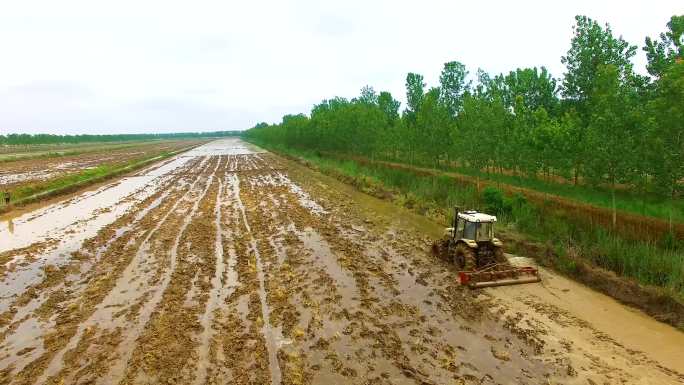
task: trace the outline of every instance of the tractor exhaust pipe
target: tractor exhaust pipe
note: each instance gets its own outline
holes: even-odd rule
[[[454,206],[454,216],[452,224],[452,226],[454,229],[453,233],[455,237],[456,232],[458,217],[459,211],[460,213],[460,209],[458,206]]]

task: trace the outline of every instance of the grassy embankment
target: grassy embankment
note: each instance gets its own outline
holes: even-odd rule
[[[141,168],[156,162],[198,146],[194,145],[175,151],[165,151],[152,155],[127,161],[122,163],[108,164],[103,164],[93,168],[43,181],[32,183],[19,187],[12,191],[10,206],[0,206],[0,212],[6,211],[10,210],[12,206],[18,206],[34,202],[51,197],[75,191],[93,184],[98,183]]]
[[[610,188],[600,188],[581,185],[574,185],[570,180],[565,180],[560,183],[556,181],[549,181],[542,178],[532,178],[519,175],[510,175],[493,172],[487,172],[459,167],[440,167],[441,170],[457,172],[461,174],[518,187],[527,188],[544,193],[572,199],[592,205],[609,209],[613,208]],[[657,218],[678,223],[684,223],[684,200],[665,200],[661,197],[648,193],[635,193],[631,191],[617,191],[615,198],[615,204],[617,210],[640,215]]]
[[[456,173],[473,178],[532,190],[547,194],[571,199],[601,208],[612,209],[612,193],[609,186],[590,186],[582,183],[575,185],[572,180],[555,175],[548,179],[542,175],[535,177],[526,176],[522,174],[515,175],[510,172],[491,172],[453,165],[448,165],[443,162],[439,163],[417,160],[410,164],[385,156],[380,156],[374,161],[390,164],[397,164]],[[618,188],[615,195],[615,206],[618,211],[680,223],[684,223],[684,199],[670,200],[651,192],[637,191],[633,188]],[[326,156],[339,157],[339,154],[326,154]]]
[[[575,212],[571,214],[553,205],[530,200],[520,193],[509,195],[494,187],[479,188],[474,181],[457,180],[447,175],[429,174],[372,163],[363,163],[355,160],[335,158],[297,149],[270,146],[264,143],[254,143],[281,154],[306,160],[308,165],[352,184],[364,192],[386,199],[430,217],[442,223],[447,223],[453,206],[475,208],[498,214],[500,234],[507,242],[509,251],[536,257],[540,262],[623,301],[641,308],[660,319],[680,327],[684,327],[684,248],[681,242],[669,236],[657,242],[636,239],[592,222],[590,211],[585,221]],[[618,278],[606,271],[612,272],[623,278]]]

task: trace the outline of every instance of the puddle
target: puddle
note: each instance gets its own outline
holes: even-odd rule
[[[117,218],[125,213],[135,203],[125,199],[133,194],[136,200],[143,200],[155,192],[153,180],[164,174],[181,167],[188,159],[179,159],[163,168],[145,177],[133,178],[125,178],[112,185],[105,186],[93,192],[88,192],[77,198],[69,204],[56,204],[21,216],[13,219],[13,228],[11,232],[7,223],[0,223],[0,239],[4,239],[0,246],[0,252],[25,247],[33,243],[43,241],[50,237],[61,239],[65,238],[65,228],[76,222],[83,223],[82,228],[78,232],[66,235],[70,243],[78,245],[85,239],[93,237],[99,229],[111,223]]]
[[[14,332],[6,338],[2,345],[0,352],[9,354],[6,358],[0,359],[0,368],[4,368],[11,364],[15,366],[15,370],[21,370],[27,365],[44,353],[43,342],[41,336],[48,331],[38,319],[31,317],[22,322]]]
[[[312,252],[312,259],[335,281],[338,288],[346,289],[347,295],[343,297],[348,299],[357,295],[356,283],[352,274],[341,267],[336,256],[328,243],[323,237],[311,228],[309,227],[297,234],[302,241],[305,248]]]

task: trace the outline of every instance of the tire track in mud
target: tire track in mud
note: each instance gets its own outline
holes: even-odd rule
[[[349,314],[359,295],[368,290],[367,285],[345,272],[346,266],[340,266],[330,246],[318,232],[310,227],[325,218],[314,217],[304,206],[311,206],[301,202],[302,196],[296,195],[289,181],[281,175],[273,174],[252,178],[253,188],[249,191],[255,220],[265,218],[259,224],[259,234],[272,234],[280,227],[289,228],[290,237],[282,240],[290,246],[286,253],[286,262],[269,274],[269,297],[276,312],[274,320],[282,324],[284,334],[292,339],[310,343],[298,343],[301,347],[299,351],[281,352],[279,356],[286,374],[285,383],[297,383],[313,376],[313,371],[319,372],[315,375],[324,382],[348,381],[360,375],[361,366],[350,364],[349,359],[341,358],[336,352],[352,353],[341,346],[332,350],[332,345],[342,338],[339,332],[343,330],[343,318],[351,319],[361,314]],[[306,274],[297,273],[297,267],[317,271],[318,276],[307,283]],[[307,363],[306,351],[326,351],[312,363]],[[272,245],[279,242],[272,240],[261,243],[265,255],[273,255]],[[307,325],[299,320],[299,309],[311,309],[305,318],[311,318]],[[297,286],[292,287],[291,280],[283,280],[279,277],[292,277],[297,276]],[[293,301],[299,291],[303,292],[301,301]],[[267,207],[260,202],[270,202],[273,206]],[[338,292],[344,285],[349,289]],[[271,213],[287,213],[284,216]],[[327,369],[331,372],[321,375]],[[268,225],[271,221],[277,225]],[[271,263],[278,261],[275,257]],[[325,261],[314,261],[321,258]]]
[[[197,185],[202,179],[201,174],[190,181],[177,199],[173,197],[168,198],[165,203],[170,209],[153,224],[136,251],[133,258],[119,278],[115,286],[102,301],[92,316],[80,325],[79,332],[84,335],[91,328],[116,331],[127,330],[118,341],[113,342],[104,337],[100,342],[91,337],[91,344],[81,340],[78,333],[63,352],[66,357],[71,353],[70,364],[60,368],[59,364],[60,360],[53,360],[53,366],[44,376],[52,383],[56,383],[82,365],[79,361],[84,354],[76,354],[89,350],[98,352],[97,360],[90,359],[90,366],[97,367],[99,371],[109,368],[108,373],[124,365],[141,327],[158,302],[158,293],[164,289],[164,281],[160,282],[160,277],[166,270],[167,250],[171,248],[169,244],[171,234],[178,228],[178,224],[190,208],[190,199],[192,194],[198,194]],[[151,250],[151,244],[156,240],[162,243],[161,249]],[[120,360],[110,363],[112,356],[122,356],[124,361]],[[104,375],[104,382],[108,381],[108,375]],[[98,351],[97,346],[107,348]],[[203,169],[210,168],[209,163]],[[180,205],[181,211],[177,211]],[[104,324],[106,328],[100,328]]]
[[[631,383],[678,383],[682,376],[651,361],[643,360],[638,352],[629,349],[600,334],[589,336],[583,352],[580,346],[585,343],[579,339],[574,345],[570,336],[578,332],[560,322],[557,329],[554,325],[560,316],[558,311],[547,309],[547,304],[527,297],[524,305],[530,308],[516,313],[512,307],[492,303],[488,290],[473,292],[460,288],[454,281],[454,274],[450,267],[426,257],[427,242],[400,229],[387,234],[364,231],[357,221],[365,216],[345,203],[344,195],[323,186],[311,177],[308,170],[299,173],[296,166],[288,174],[327,207],[331,207],[334,215],[344,217],[339,211],[351,210],[349,223],[341,222],[336,225],[342,237],[363,247],[363,254],[377,260],[379,256],[387,261],[385,266],[398,282],[402,299],[411,297],[428,321],[424,326],[438,326],[438,333],[433,337],[428,329],[414,328],[408,336],[428,336],[447,342],[443,348],[456,347],[454,358],[448,365],[458,370],[459,381],[469,383],[481,380],[501,382],[528,383]],[[494,366],[504,367],[513,363],[522,344],[521,358],[530,362],[530,366],[521,368],[516,377]],[[581,319],[576,319],[576,327],[591,335],[591,326]],[[465,317],[464,330],[446,326]],[[392,261],[397,259],[407,266],[400,269]],[[386,226],[374,223],[367,229],[374,230]],[[439,313],[447,314],[448,318],[440,320]],[[381,214],[377,219],[380,224],[384,219]],[[416,289],[418,295],[411,295],[411,291]],[[551,316],[541,321],[545,313]],[[461,331],[468,331],[464,339]],[[479,340],[479,346],[471,344]],[[367,234],[362,237],[353,233]],[[377,217],[371,214],[372,222]],[[475,339],[467,334],[475,334]],[[623,365],[621,356],[626,360]]]
[[[243,203],[244,194],[240,175],[251,174],[262,166],[253,158],[244,155],[228,156],[225,180],[225,201],[222,206],[221,230],[222,256],[227,257],[223,272],[215,271],[215,279],[220,273],[223,281],[218,287],[216,278],[211,290],[215,292],[219,286],[221,294],[218,299],[222,305],[213,311],[211,326],[211,340],[208,347],[209,365],[207,369],[207,383],[218,384],[224,383],[237,384],[269,383],[278,384],[282,382],[277,355],[278,346],[281,342],[278,330],[274,330],[270,324],[270,310],[267,303],[264,264],[258,243],[259,231],[252,228],[251,215]],[[195,379],[196,383],[200,383],[204,380],[199,375]],[[200,354],[206,354],[201,351],[208,348],[200,346]],[[205,369],[201,369],[197,374],[202,374]],[[211,309],[205,309],[206,315]]]
[[[221,220],[222,215],[221,208],[221,198],[223,198],[223,188],[222,175],[217,179],[218,185],[218,191],[214,211],[215,221],[214,219],[215,237],[214,247],[215,259],[214,274],[211,280],[211,290],[209,294],[208,301],[200,320],[202,331],[199,342],[197,365],[197,370],[194,377],[194,385],[200,385],[206,382],[208,369],[210,362],[210,346],[213,333],[212,324],[214,313],[218,307],[227,295],[224,281],[223,274],[226,269],[222,243],[223,243]]]
[[[26,379],[17,383],[32,383],[35,379],[47,366],[57,352],[61,350],[76,332],[81,321],[87,319],[95,309],[95,307],[114,284],[116,278],[128,263],[127,255],[134,255],[137,244],[141,242],[132,235],[125,235],[113,243],[103,257],[104,263],[100,264],[97,269],[101,273],[99,277],[92,277],[86,285],[81,303],[73,301],[65,308],[56,308],[57,317],[55,321],[56,330],[43,336],[43,344],[49,349],[42,356],[32,363],[30,370],[25,368],[22,372],[18,373],[18,377]],[[151,224],[143,222],[143,226]],[[133,244],[128,245],[129,241]]]
[[[267,300],[264,266],[255,235],[252,231],[243,201],[245,194],[240,187],[241,183],[239,177],[235,178],[236,199],[238,208],[242,216],[243,224],[249,239],[250,250],[254,258],[258,288],[258,300],[260,304],[261,312],[262,333],[266,343],[271,384],[275,385],[281,383],[281,373],[277,357],[277,352],[279,343],[277,333],[272,327],[270,321],[270,312]],[[247,170],[252,170],[256,168],[256,165],[248,162]],[[255,294],[253,292],[249,301],[253,304],[255,301]]]
[[[187,162],[145,199],[130,201],[131,209],[89,239],[61,265],[46,268],[40,281],[16,298],[0,299],[11,306],[0,315],[0,384],[135,384],[158,383],[208,384],[326,384],[333,383],[376,384],[575,383],[583,377],[572,377],[566,351],[547,352],[560,345],[547,343],[562,336],[555,330],[551,336],[524,334],[525,319],[517,319],[516,329],[503,324],[516,314],[487,309],[487,296],[456,287],[453,269],[426,254],[424,237],[386,221],[331,185],[268,154],[209,155]],[[27,344],[18,338],[30,332],[36,339]],[[601,357],[585,358],[592,369]],[[614,367],[597,366],[606,377]]]
[[[303,191],[282,174],[270,172],[248,177],[245,184],[254,186],[245,195],[245,204],[254,221],[255,233],[260,235],[277,234],[269,239],[258,239],[261,254],[267,262],[268,295],[274,325],[283,325],[283,336],[296,341],[291,348],[282,349],[278,354],[283,372],[283,383],[316,383],[356,381],[359,377],[382,383],[389,382],[441,383],[455,379],[479,380],[498,370],[490,365],[481,366],[481,370],[467,362],[456,364],[454,359],[459,349],[469,349],[479,340],[487,348],[470,352],[484,354],[478,362],[491,362],[490,343],[483,337],[469,336],[470,332],[459,329],[459,322],[451,325],[461,332],[449,335],[451,341],[458,337],[471,341],[466,347],[441,343],[438,325],[419,313],[415,304],[402,303],[397,279],[385,271],[386,261],[376,258],[361,245],[351,241],[358,237],[344,231],[345,219],[323,214],[315,214]],[[538,362],[526,364],[524,358],[513,354],[514,369],[500,369],[500,378],[524,375],[516,369],[539,371]],[[282,254],[286,254],[284,263],[278,263]],[[453,315],[444,313],[442,318],[447,319]],[[284,243],[286,251],[278,250]],[[312,270],[318,275],[310,278]]]
[[[193,340],[194,332],[199,329],[198,315],[206,301],[206,277],[212,272],[206,267],[212,263],[213,249],[207,246],[213,244],[212,211],[217,197],[215,175],[221,160],[217,157],[212,157],[216,164],[210,175],[206,176],[206,186],[194,199],[194,204],[180,224],[170,252],[170,265],[150,302],[139,316],[137,325],[133,333],[129,333],[127,346],[132,346],[135,340],[137,345],[121,355],[120,363],[109,372],[113,377],[105,379],[105,383],[131,384],[140,382],[157,381],[163,383],[174,381],[188,382],[194,369],[190,368],[196,344]],[[193,293],[193,286],[200,286],[199,293]],[[116,374],[121,369],[122,378]]]
[[[210,354],[210,366],[207,371],[208,377],[207,383],[216,384],[264,384],[270,382],[269,362],[267,356],[266,342],[262,330],[263,326],[261,306],[257,293],[258,287],[256,272],[256,261],[250,245],[250,235],[247,233],[238,199],[239,193],[237,176],[232,172],[236,166],[236,157],[232,155],[229,159],[229,167],[225,185],[226,189],[222,222],[223,237],[222,244],[223,254],[228,257],[226,262],[227,268],[223,275],[224,283],[221,306],[215,310],[212,322],[213,336],[209,350]]]
[[[165,193],[161,191],[152,195],[131,211],[99,231],[95,237],[84,242],[83,249],[73,255],[68,264],[48,270],[49,274],[38,284],[33,286],[19,297],[18,301],[22,301],[22,297],[37,298],[32,302],[42,302],[32,306],[41,309],[46,303],[48,307],[41,313],[54,314],[48,324],[38,329],[44,345],[33,348],[32,354],[21,354],[22,358],[31,358],[13,377],[14,383],[32,383],[58,352],[63,352],[63,348],[78,329],[79,321],[89,318],[101,298],[107,294],[107,290],[113,283],[117,275],[125,267],[126,255],[135,254],[135,245],[140,242],[140,237],[154,226],[149,225],[170,208],[169,204],[157,200]],[[25,321],[35,321],[36,316],[30,317],[31,310],[29,307]],[[9,375],[13,370],[14,364],[2,370]],[[37,296],[42,293],[47,299],[43,301]],[[52,293],[44,291],[55,287],[64,289],[54,289]],[[176,188],[178,180],[170,185]],[[18,334],[24,330],[17,330],[14,335]]]

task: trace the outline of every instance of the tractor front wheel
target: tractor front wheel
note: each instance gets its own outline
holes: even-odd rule
[[[459,268],[464,271],[474,271],[476,267],[476,259],[475,252],[469,247],[464,243],[459,243],[456,247],[453,256],[453,261],[455,265]]]
[[[442,259],[448,259],[449,251],[449,239],[439,239],[441,240],[434,241],[431,248],[432,254],[436,257]]]
[[[500,264],[504,264],[508,263],[508,261],[504,254],[503,249],[502,247],[496,247],[494,253],[494,255],[496,263]]]

